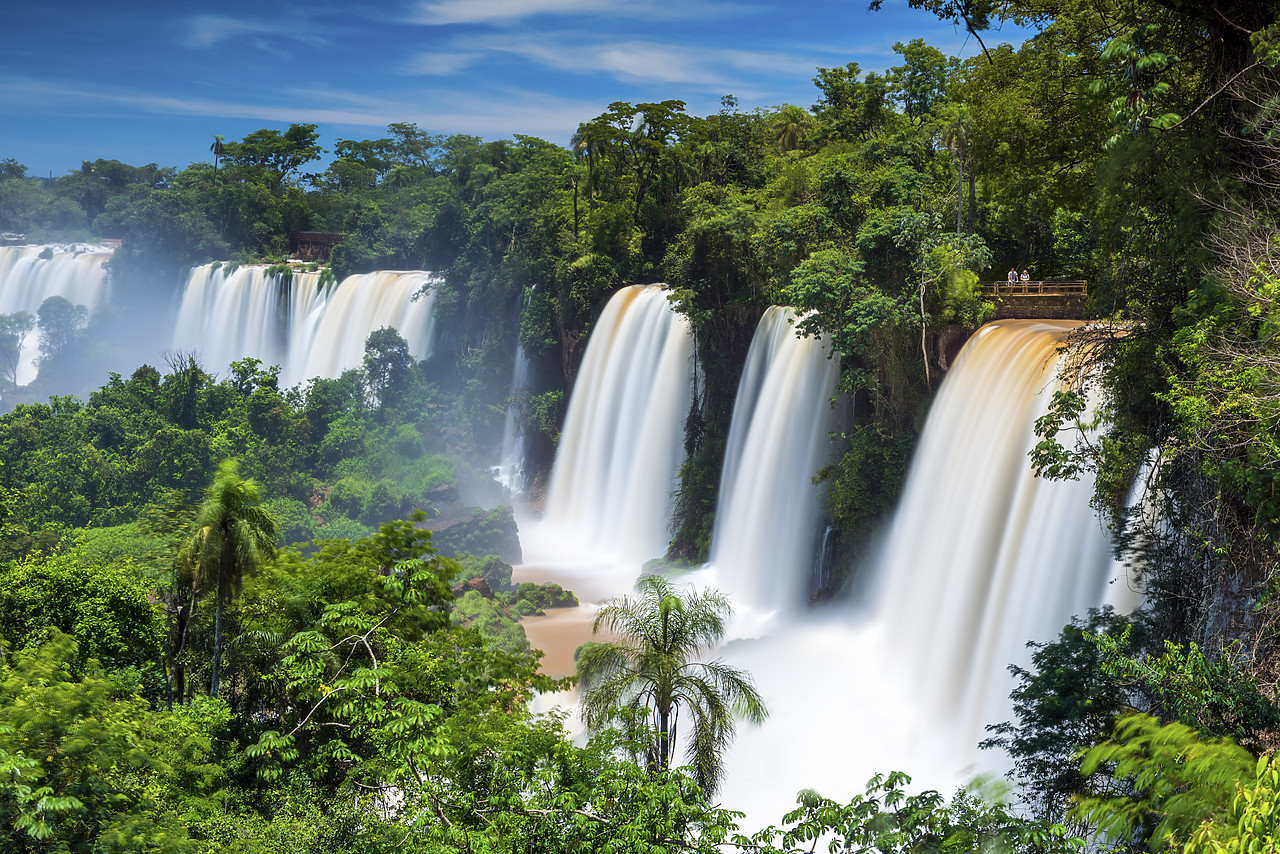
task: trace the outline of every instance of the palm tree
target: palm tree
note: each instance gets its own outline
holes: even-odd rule
[[[214,134],[212,139],[214,140],[210,147],[210,152],[214,155],[213,167],[213,179],[216,186],[217,181],[217,175],[219,163],[225,152],[225,145],[223,141],[224,138],[220,135]]]
[[[264,559],[272,556],[279,536],[279,526],[274,516],[259,506],[260,494],[255,481],[239,477],[237,463],[226,459],[221,466],[197,513],[193,534],[184,551],[183,558],[197,593],[207,589],[211,580],[216,579],[215,630],[210,696],[218,697],[223,604],[238,587],[244,575],[254,570]]]
[[[964,207],[965,165],[971,155],[968,149],[972,131],[973,117],[968,107],[962,104],[948,103],[942,108],[940,133],[943,145],[952,151],[958,167],[957,234],[963,233],[962,222]],[[973,179],[971,174],[970,179],[971,202],[969,214],[970,230],[971,234],[974,214],[972,201],[973,191]]]
[[[637,583],[637,597],[621,597],[604,602],[593,623],[593,634],[603,628],[617,640],[586,646],[578,659],[582,715],[589,729],[597,732],[611,721],[629,714],[650,724],[644,751],[647,766],[653,774],[668,769],[675,751],[682,712],[691,719],[686,749],[696,780],[708,796],[716,790],[722,774],[722,755],[732,739],[735,715],[758,725],[768,715],[762,700],[747,674],[718,660],[707,662],[693,660],[699,653],[717,644],[723,637],[730,608],[725,596],[715,591],[679,590],[660,576],[646,576]]]
[[[813,116],[806,109],[790,104],[784,104],[770,117],[770,129],[774,140],[780,150],[785,153],[800,148],[815,124]]]

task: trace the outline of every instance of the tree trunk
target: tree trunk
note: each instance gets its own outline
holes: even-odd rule
[[[665,771],[669,769],[670,761],[670,736],[669,732],[670,714],[670,708],[665,706],[659,709],[659,731],[658,735],[659,741],[659,771]]]
[[[221,638],[224,585],[224,576],[220,571],[215,606],[215,632],[211,680],[210,697],[218,698],[219,682],[220,659],[222,648],[222,642]]]
[[[185,702],[185,668],[181,661],[181,655],[184,650],[192,603],[177,606],[175,617],[174,640],[172,640],[169,656],[169,670],[166,674],[166,690],[169,709],[172,710],[175,696],[180,704]]]
[[[976,188],[975,173],[971,169],[968,180],[969,188],[968,221],[968,234],[975,234],[976,206]]]

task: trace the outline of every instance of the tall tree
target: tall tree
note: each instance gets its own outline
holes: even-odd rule
[[[225,153],[225,145],[223,135],[214,134],[212,144],[211,142],[210,151],[213,155],[213,178],[215,185],[217,181],[217,174],[220,161]]]
[[[232,460],[225,460],[220,465],[214,481],[198,511],[193,533],[183,556],[198,592],[207,589],[211,582],[216,583],[215,630],[210,696],[218,697],[222,643],[222,605],[238,587],[244,575],[254,570],[264,559],[272,556],[279,535],[277,519],[259,506],[260,494],[256,482],[240,477],[237,464]]]
[[[618,640],[586,646],[578,660],[578,673],[582,690],[582,714],[589,729],[598,730],[617,718],[649,721],[644,760],[654,774],[670,768],[679,734],[681,712],[692,718],[687,751],[697,782],[708,795],[716,790],[723,771],[722,754],[732,739],[735,715],[759,725],[768,713],[748,675],[717,660],[705,663],[694,658],[723,639],[729,607],[726,597],[716,591],[680,590],[659,576],[646,576],[637,585],[638,596],[606,600],[595,618],[593,634],[603,628]]]
[[[21,353],[28,335],[35,328],[36,318],[30,312],[19,311],[12,314],[0,315],[0,376],[9,380],[16,394],[17,388],[17,376],[21,359]]]
[[[53,360],[61,353],[71,346],[88,320],[88,310],[86,306],[73,304],[62,296],[51,296],[44,300],[37,311],[37,322],[41,332],[40,349],[42,360]]]

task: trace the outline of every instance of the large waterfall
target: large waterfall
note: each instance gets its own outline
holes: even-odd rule
[[[1027,455],[1036,440],[1032,427],[1059,386],[1060,346],[1073,323],[1010,321],[986,325],[967,343],[936,398],[913,461],[902,499],[870,575],[852,604],[758,641],[733,644],[722,650],[727,660],[752,672],[772,709],[771,719],[761,730],[742,730],[729,760],[724,803],[762,817],[781,815],[801,788],[810,787],[836,799],[848,799],[874,771],[907,770],[926,786],[948,787],[976,769],[1000,767],[1002,757],[976,751],[987,724],[1010,719],[1008,664],[1029,664],[1028,640],[1051,640],[1069,619],[1107,601],[1113,566],[1107,532],[1089,504],[1089,483],[1051,482],[1033,477]]]
[[[269,365],[280,365],[283,384],[293,385],[314,377],[333,377],[361,364],[368,334],[386,326],[395,327],[406,340],[411,353],[420,360],[430,354],[435,279],[431,273],[387,271],[351,276],[329,290],[321,286],[319,274],[295,272],[289,277],[274,275],[266,267],[205,265],[192,270],[184,292],[173,339],[174,348],[199,351],[208,370],[225,371],[230,362],[250,355]]]
[[[715,571],[713,584],[731,597],[737,611],[760,619],[770,613],[793,611],[803,602],[808,576],[799,570],[811,566],[819,495],[812,478],[829,454],[829,432],[835,426],[830,403],[838,377],[838,360],[831,358],[827,341],[797,335],[794,325],[797,318],[792,308],[770,307],[757,326],[738,387],[722,472],[710,562]]]
[[[572,395],[550,481],[536,552],[586,551],[611,562],[639,562],[662,555],[667,545],[672,496],[678,485],[678,471],[683,458],[683,429],[691,402],[693,378],[693,340],[688,320],[672,309],[662,286],[630,286],[615,293],[594,327]]]
[[[113,250],[106,246],[82,244],[0,247],[0,315],[24,311],[35,314],[46,299],[53,296],[63,297],[75,305],[84,305],[91,314],[105,299],[108,285],[106,262],[110,260]],[[39,336],[34,331],[26,340],[21,353],[16,379],[19,385],[30,384],[37,372],[35,360],[39,352]]]

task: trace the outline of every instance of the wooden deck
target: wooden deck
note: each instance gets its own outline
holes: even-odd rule
[[[979,282],[982,296],[992,299],[996,306],[995,319],[1084,319],[1088,293],[1088,284],[1084,281],[1038,281],[1010,283],[1006,281]]]
[[[1012,283],[1005,281],[995,281],[993,282],[979,282],[982,294],[1002,297],[1009,296],[1087,296],[1088,292],[1087,281],[1033,281]]]

